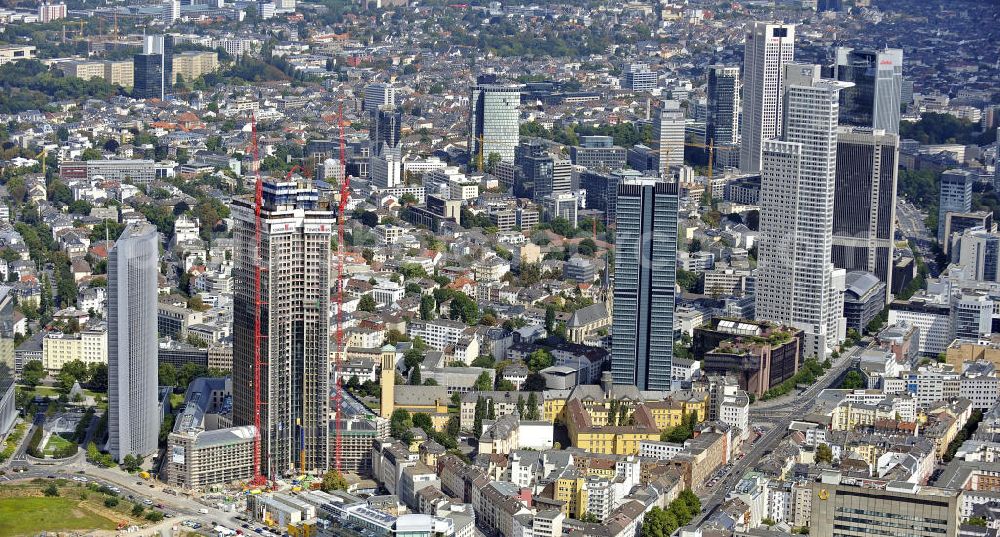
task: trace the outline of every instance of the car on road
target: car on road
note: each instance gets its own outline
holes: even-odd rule
[[[137,480],[136,485],[142,486],[143,484],[143,482],[142,481],[138,481]]]

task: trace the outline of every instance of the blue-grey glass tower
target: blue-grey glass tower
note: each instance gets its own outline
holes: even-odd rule
[[[944,229],[947,213],[952,212],[970,212],[972,202],[972,187],[975,177],[970,173],[963,170],[956,169],[943,172],[941,176],[940,185],[939,210],[937,237],[939,243],[945,242]]]
[[[0,434],[6,433],[13,425],[17,414],[15,399],[14,321],[14,295],[11,288],[6,286],[0,286]]]
[[[612,356],[612,374],[615,384],[634,385],[643,390],[670,390],[673,346],[678,216],[678,184],[646,180],[624,180],[618,185],[616,214],[617,218],[614,284]]]
[[[108,450],[118,462],[128,455],[144,456],[156,451],[160,424],[157,411],[158,401],[158,329],[157,320],[159,257],[159,236],[155,227],[149,224],[133,224],[126,228],[109,254],[108,270],[109,344],[109,391]]]

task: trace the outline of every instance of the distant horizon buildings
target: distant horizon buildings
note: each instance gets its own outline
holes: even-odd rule
[[[261,214],[261,251],[257,249],[255,205],[251,198],[240,198],[233,201],[234,231],[233,301],[233,422],[235,426],[255,425],[254,374],[256,313],[260,315],[260,382],[261,472],[271,478],[279,477],[297,466],[303,451],[307,471],[324,471],[329,467],[330,373],[330,246],[336,223],[334,213],[320,203],[318,191],[308,185],[303,186],[293,181],[265,182]],[[255,275],[257,266],[261,267],[259,294]]]
[[[637,387],[641,390],[670,390],[672,382],[677,245],[678,233],[679,184],[650,179],[629,179],[618,183],[617,198],[615,280],[613,302],[611,372],[615,384]]]
[[[468,119],[468,142],[470,167],[485,169],[494,153],[502,162],[514,162],[515,148],[519,144],[520,128],[520,86],[498,83],[495,75],[481,75],[471,89],[470,96],[470,111]]]
[[[158,411],[158,303],[159,235],[154,225],[145,223],[128,225],[122,233],[109,253],[108,266],[108,368],[109,372],[108,393],[108,450],[115,460],[121,462],[127,455],[144,456],[157,450],[160,422]]]
[[[794,60],[795,25],[760,22],[753,22],[748,31],[745,44],[743,72],[742,124],[740,138],[740,169],[747,173],[758,173],[761,169],[763,141],[780,138],[783,121],[784,66]]]
[[[844,269],[835,269],[831,260],[835,189],[839,101],[838,92],[849,84],[821,78],[819,65],[787,64],[783,75],[786,111],[783,140],[766,140],[763,145],[759,260],[755,290],[756,318],[792,326],[805,332],[803,355],[825,360],[844,338],[846,328],[843,313]]]

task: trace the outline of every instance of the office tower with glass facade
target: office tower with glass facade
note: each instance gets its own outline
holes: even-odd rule
[[[794,59],[795,25],[754,22],[746,35],[743,72],[743,109],[740,140],[740,169],[749,173],[760,172],[763,141],[780,137],[783,120],[783,67]]]
[[[569,160],[550,152],[548,143],[540,139],[528,139],[518,145],[515,150],[515,175],[514,192],[516,196],[531,199],[537,203],[542,203],[547,196],[569,192],[572,185],[572,164]]]
[[[759,255],[755,291],[756,318],[798,328],[806,334],[802,354],[824,360],[844,338],[846,329],[843,312],[844,269],[836,269],[831,261],[837,153],[838,92],[849,84],[821,78],[818,65],[788,64],[785,68],[785,119],[783,140],[768,140],[763,143],[760,203],[761,207]]]
[[[670,166],[682,166],[684,161],[685,123],[684,113],[681,109],[678,101],[669,100],[663,101],[655,108],[653,119],[652,148],[658,152],[659,165],[658,170],[659,176],[665,178],[670,176],[669,172]]]
[[[719,65],[713,65],[708,67],[706,139],[716,146],[734,146],[739,144],[740,115],[741,105],[740,98],[741,88],[739,68]]]
[[[941,174],[940,185],[937,241],[942,244],[945,240],[945,224],[948,212],[967,213],[971,210],[972,198],[972,186],[976,179],[975,175],[964,170],[955,169],[946,171]]]
[[[871,128],[898,135],[901,110],[902,72],[903,54],[901,49],[865,50],[857,50],[846,47],[837,47],[836,52],[836,60],[833,66],[833,78],[841,81],[850,82],[855,85],[842,91],[840,97],[841,102],[840,119],[841,124]]]
[[[469,136],[468,145],[470,152],[469,161],[474,168],[486,169],[493,154],[502,161],[513,162],[515,149],[519,140],[519,110],[521,86],[498,84],[495,76],[483,76],[471,90],[468,126]]]
[[[375,83],[366,87],[364,91],[363,102],[363,109],[370,112],[378,109],[384,106],[395,107],[396,103],[396,89],[392,84],[386,83]]]
[[[7,286],[0,286],[0,434],[5,434],[13,425],[17,416],[15,397],[14,318],[14,295],[11,288]]]
[[[260,310],[260,377],[261,470],[267,477],[278,477],[298,467],[302,449],[307,471],[323,471],[329,467],[329,432],[331,387],[330,320],[331,259],[330,250],[336,224],[334,213],[316,189],[293,181],[265,182],[260,220],[260,252],[257,248],[254,202],[252,198],[238,198],[233,204],[235,251],[233,277],[233,425],[254,425],[255,311]],[[261,266],[259,294],[256,285],[256,265]]]
[[[126,455],[145,456],[157,450],[160,425],[158,406],[158,313],[159,236],[155,227],[148,223],[128,225],[109,253],[108,268],[108,359],[109,381],[108,450],[116,461],[122,461]]]
[[[899,146],[898,135],[865,128],[840,126],[837,137],[836,176],[834,206],[832,259],[834,266],[850,271],[861,270],[875,274],[886,285],[887,293],[891,293],[894,243],[896,188]]]
[[[371,143],[369,161],[369,176],[372,186],[380,188],[393,188],[402,183],[402,156],[400,142],[402,117],[402,113],[391,106],[387,105],[374,109],[370,109],[370,115],[369,139]]]
[[[635,385],[642,390],[671,390],[671,370],[673,350],[679,188],[677,183],[668,183],[651,179],[626,179],[619,183],[617,194],[616,258],[614,271],[612,373],[614,384]]]
[[[138,54],[133,57],[133,97],[140,99],[162,98],[163,94],[163,74],[162,70],[163,64],[162,55],[158,54]]]

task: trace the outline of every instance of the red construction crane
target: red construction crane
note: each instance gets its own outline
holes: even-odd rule
[[[261,469],[261,370],[262,366],[261,347],[263,337],[261,329],[261,310],[265,303],[262,297],[262,274],[267,268],[263,267],[262,244],[262,225],[261,221],[263,182],[260,172],[257,133],[255,115],[251,112],[252,139],[251,146],[255,176],[255,225],[254,280],[255,299],[254,306],[254,351],[253,374],[254,418],[254,458],[253,475],[250,484],[257,487],[266,485],[267,480]]]
[[[335,386],[333,399],[335,415],[335,469],[339,473],[342,467],[342,432],[341,428],[343,393],[340,371],[344,348],[343,319],[343,287],[342,282],[346,251],[344,244],[344,224],[346,216],[346,208],[349,197],[350,176],[346,172],[346,155],[343,114],[343,102],[339,104],[338,117],[340,160],[339,164],[343,172],[338,203],[337,226],[337,258],[336,303],[337,307],[336,318],[336,349],[334,363],[334,370]]]

